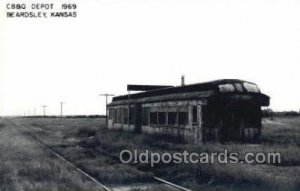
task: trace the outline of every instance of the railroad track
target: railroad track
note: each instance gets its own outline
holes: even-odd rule
[[[22,131],[18,129],[14,128],[13,129],[13,130],[21,134],[26,136],[32,140],[34,142],[46,150],[50,153],[54,155],[58,158],[64,162],[69,166],[73,168],[81,174],[88,178],[89,179],[93,182],[102,190],[109,191],[114,191],[100,182],[95,178],[82,169],[78,167],[73,163],[55,151],[50,147],[46,145],[41,141],[34,136],[23,128],[22,129]],[[22,127],[22,126],[11,121],[3,120],[9,123],[12,127],[15,126]]]
[[[26,130],[27,129],[25,125],[16,124],[15,122],[1,118],[2,120],[11,125],[20,127],[22,130],[17,129],[13,127],[13,130],[24,135],[28,137],[37,144],[64,162],[69,166],[73,168],[81,174],[83,175],[95,183],[101,190],[110,191],[114,191],[114,189],[107,186],[99,181],[94,177],[84,170],[80,168],[73,163],[67,159],[50,147],[45,144]],[[177,190],[184,191],[192,191],[189,189],[181,186],[156,176],[152,178],[156,181],[169,186]]]

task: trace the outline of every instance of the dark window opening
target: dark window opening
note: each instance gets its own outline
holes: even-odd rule
[[[150,125],[157,125],[157,112],[150,112]]]
[[[118,123],[122,123],[122,109],[120,108],[118,108],[117,122]]]
[[[168,112],[168,125],[176,125],[177,117],[177,112]]]
[[[129,124],[131,124],[131,125],[135,123],[135,109],[134,108],[130,108],[129,111]]]
[[[164,112],[158,112],[158,123],[161,125],[166,125],[166,113]]]
[[[124,124],[128,124],[128,108],[123,108],[123,122]]]
[[[178,120],[178,124],[181,125],[187,125],[188,123],[188,113],[186,112],[179,112],[178,115],[179,113]]]
[[[148,117],[149,113],[149,109],[147,108],[143,108],[142,111],[142,117],[143,125],[148,125],[149,122],[148,119],[149,121]]]
[[[197,110],[197,106],[193,106],[192,113],[192,119],[193,125],[197,125],[198,124],[197,115],[198,114]]]
[[[114,123],[117,123],[117,109],[113,109],[113,119]]]

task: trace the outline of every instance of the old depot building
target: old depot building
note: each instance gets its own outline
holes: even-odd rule
[[[107,107],[109,115],[108,124],[108,129],[120,129],[142,133],[158,134],[167,136],[171,136],[189,143],[218,142],[224,143],[229,142],[258,143],[261,138],[261,130],[262,126],[261,121],[262,116],[261,107],[269,105],[270,98],[261,92],[257,85],[251,82],[233,79],[227,79],[174,87],[170,86],[128,85],[128,91],[138,90],[143,92],[114,97],[112,101]]]

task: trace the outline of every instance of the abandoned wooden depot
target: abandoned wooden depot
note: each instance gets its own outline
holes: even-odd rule
[[[217,142],[224,143],[231,142],[254,143],[259,143],[261,138],[261,130],[262,126],[261,121],[262,116],[261,107],[269,105],[270,98],[266,95],[262,93],[256,84],[242,80],[230,79],[225,79],[202,83],[178,86],[176,87],[170,86],[128,85],[128,91],[137,90],[141,92],[114,97],[112,101],[107,107],[109,115],[108,120],[108,129],[120,129],[142,133],[159,134],[167,136],[172,136],[188,143],[194,143]]]

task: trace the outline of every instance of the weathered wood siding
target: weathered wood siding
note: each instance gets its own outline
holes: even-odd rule
[[[188,101],[175,101],[161,102],[149,103],[141,104],[141,118],[139,119],[141,124],[141,132],[145,133],[154,134],[158,134],[168,136],[172,136],[179,139],[189,143],[202,143],[203,134],[202,119],[202,105],[208,103],[204,100],[190,100]],[[136,119],[134,119],[134,123],[130,124],[130,112],[128,112],[128,116],[124,116],[124,109],[131,108],[131,112],[134,107],[135,107],[133,103],[131,106],[127,105],[109,106],[109,116],[108,129],[122,129],[128,131],[135,131],[136,125]],[[193,107],[196,108],[196,119],[193,119]],[[176,115],[176,119],[173,118],[171,122],[170,121],[171,114]],[[129,119],[124,123],[125,118]],[[157,119],[153,119],[154,114]],[[152,118],[151,119],[150,114],[153,114]],[[137,115],[135,113],[135,118]],[[160,122],[163,121],[163,124]]]

